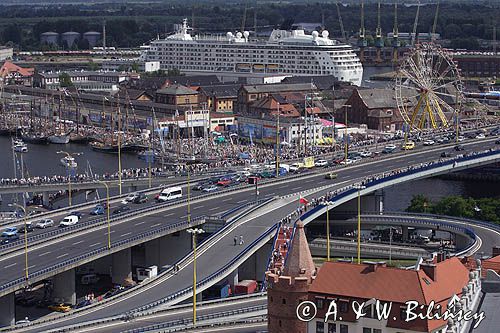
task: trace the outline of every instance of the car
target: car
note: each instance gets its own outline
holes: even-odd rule
[[[6,236],[2,237],[2,239],[0,243],[0,245],[5,245],[15,241],[19,240],[20,238],[18,234],[16,234],[12,236]]]
[[[92,211],[89,213],[92,215],[101,215],[105,213],[106,209],[104,206],[99,204],[100,205],[96,205]]]
[[[48,308],[50,310],[60,312],[68,312],[72,309],[71,305],[63,303],[61,303],[57,304],[49,305]]]
[[[402,149],[405,150],[411,150],[415,148],[415,143],[412,141],[408,141],[404,143],[403,142]]]
[[[75,225],[78,221],[79,220],[78,216],[72,215],[68,215],[59,223],[59,227],[63,227]]]
[[[318,159],[320,160],[315,161],[315,166],[318,167],[324,167],[328,166],[328,162],[327,161],[323,159]]]
[[[2,233],[2,237],[10,237],[18,234],[18,230],[17,227],[7,227]]]
[[[20,230],[19,228],[19,233],[24,233],[26,231],[28,233],[34,231],[34,228],[31,222],[26,222],[26,224],[21,226]]]
[[[35,226],[36,228],[45,229],[45,228],[54,226],[54,221],[51,219],[44,219],[39,221],[38,221]]]
[[[497,141],[496,139],[495,144],[500,144],[500,139],[498,140]]]
[[[430,139],[426,140],[423,142],[424,147],[425,146],[430,146],[435,144],[435,141]]]
[[[354,156],[356,157],[352,157],[351,159],[353,163],[354,163],[358,162],[362,160],[362,157],[360,156]]]
[[[465,150],[465,147],[462,145],[457,145],[453,148],[457,151],[461,151]]]
[[[349,159],[347,159],[340,162],[341,165],[349,165],[355,162],[353,161],[355,160]]]
[[[393,144],[391,144],[386,146],[385,146],[383,150],[382,149],[382,153],[387,154],[387,153],[391,153],[395,151],[397,147]]]
[[[463,136],[458,136],[457,141],[459,142],[463,142],[465,139],[465,137]]]
[[[261,172],[260,175],[261,178],[272,178],[276,176],[276,173],[275,172],[265,171],[263,172]]]
[[[214,192],[218,190],[218,187],[215,185],[210,185],[206,187],[201,191],[208,193],[213,192]]]
[[[25,319],[20,320],[15,323],[15,325],[29,324],[31,322],[28,317],[25,317]]]
[[[212,184],[212,183],[207,181],[205,182],[201,182],[194,186],[193,189],[194,190],[201,191],[206,187]]]
[[[133,203],[138,204],[146,203],[148,200],[148,196],[143,193],[140,193],[138,197],[134,199]]]
[[[478,134],[477,134],[475,138],[477,139],[481,139],[485,138],[485,135],[482,133]]]
[[[372,152],[368,151],[362,151],[364,152],[360,152],[360,156],[363,158],[367,158],[372,156],[373,154]]]
[[[440,156],[443,157],[451,157],[451,153],[447,152],[442,152]]]
[[[300,169],[304,167],[304,164],[302,163],[294,163],[290,165],[289,171],[292,172],[296,172],[300,170]]]
[[[326,174],[325,175],[325,179],[331,179],[329,180],[335,179],[339,176],[335,173],[328,173]]]
[[[229,186],[231,184],[232,180],[229,178],[224,177],[220,179],[217,183],[217,185],[222,186]]]
[[[77,211],[73,211],[72,213],[71,211],[69,215],[72,215],[78,217],[78,219],[81,219],[82,218],[84,214],[81,212]]]
[[[112,214],[119,214],[130,210],[130,207],[128,205],[124,204],[118,207],[114,210],[113,210]]]
[[[130,202],[135,202],[133,201],[141,195],[137,192],[133,192],[135,193],[129,193],[126,198],[124,198],[121,202],[122,204],[126,204]]]

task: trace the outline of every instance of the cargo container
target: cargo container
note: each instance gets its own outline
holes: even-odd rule
[[[205,291],[204,290],[203,299],[207,300],[212,299],[228,298],[231,294],[231,289],[229,283],[226,281],[223,282],[219,282],[219,283],[212,286]]]
[[[235,295],[242,294],[250,294],[254,293],[257,289],[257,282],[254,280],[243,280],[236,284],[235,283],[234,289],[234,293]]]

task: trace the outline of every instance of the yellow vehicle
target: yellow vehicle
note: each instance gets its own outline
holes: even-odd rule
[[[415,143],[412,141],[407,141],[407,142],[403,144],[402,149],[405,150],[411,150],[415,148]]]
[[[72,308],[70,305],[62,303],[58,304],[56,304],[48,306],[48,309],[53,311],[62,312],[69,312]]]
[[[328,173],[325,175],[325,179],[331,179],[329,180],[335,179],[337,178],[337,174],[335,173]]]

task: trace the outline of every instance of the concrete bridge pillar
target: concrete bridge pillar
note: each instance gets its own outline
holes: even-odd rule
[[[240,280],[256,280],[262,283],[267,266],[269,255],[271,252],[271,244],[269,243],[261,248],[241,265],[239,269],[238,276]]]
[[[172,265],[192,250],[192,236],[185,231],[181,231],[173,234],[164,236],[148,242],[145,245],[145,259],[146,265],[157,265],[159,268],[167,265]]]
[[[402,236],[403,242],[405,242],[409,240],[409,235],[408,226],[401,226],[402,230]]]
[[[157,238],[144,243],[145,249],[144,255],[145,259],[145,265],[149,267],[153,265],[160,266],[160,239]]]
[[[112,283],[123,284],[126,279],[132,279],[132,257],[131,248],[128,248],[112,254],[112,260],[111,273]]]
[[[379,213],[379,214],[383,214],[384,210],[384,193],[383,189],[382,189],[375,191],[375,205],[376,203],[375,211]]]
[[[469,244],[470,241],[468,237],[462,235],[456,234],[455,239],[455,249],[460,251],[461,250],[465,249]]]
[[[11,292],[13,293],[11,293],[0,298],[0,327],[10,326],[15,324],[15,293]]]
[[[52,297],[54,301],[64,303],[68,303],[74,305],[76,304],[75,276],[75,268],[56,275],[53,279],[53,284]]]
[[[42,203],[43,205],[48,207],[50,204],[49,196],[49,192],[43,192],[42,195]]]

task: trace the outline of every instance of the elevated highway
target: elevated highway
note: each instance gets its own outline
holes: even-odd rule
[[[431,160],[436,158],[444,148],[437,149],[399,156],[394,156],[381,160],[369,162],[338,170],[339,177],[337,181],[325,181],[323,175],[313,175],[287,182],[286,186],[280,182],[261,188],[261,196],[275,197],[281,195],[233,224],[229,224],[220,232],[201,245],[198,266],[199,275],[201,280],[197,290],[200,292],[235,271],[237,267],[271,239],[277,227],[275,223],[297,209],[299,195],[319,197],[329,193],[334,193],[333,202],[337,206],[357,196],[357,191],[352,188],[353,183],[364,182],[367,188],[363,190],[363,194],[404,181],[412,180],[441,173],[499,161],[500,151],[490,151],[480,154],[427,164]],[[180,261],[180,271],[175,275],[167,272],[150,281],[102,304],[82,310],[40,325],[48,328],[107,317],[127,312],[136,313],[157,307],[167,307],[190,297],[191,264],[189,255]],[[491,141],[484,140],[480,143],[469,144],[468,149],[482,150],[493,146]],[[322,207],[318,206],[301,218],[306,222],[322,214]],[[245,235],[246,247],[233,246],[232,239],[235,234]],[[489,239],[494,242],[498,241],[498,232],[487,228],[477,227],[478,232],[495,232]],[[249,195],[247,190],[230,194],[232,201]],[[217,195],[217,203],[223,201],[226,195]],[[485,250],[493,244],[486,244],[481,235]],[[412,163],[410,168],[401,167]],[[150,302],[147,306],[137,306]],[[29,332],[31,327],[24,330]],[[394,169],[398,171],[388,172]],[[121,226],[127,226],[122,222]]]

